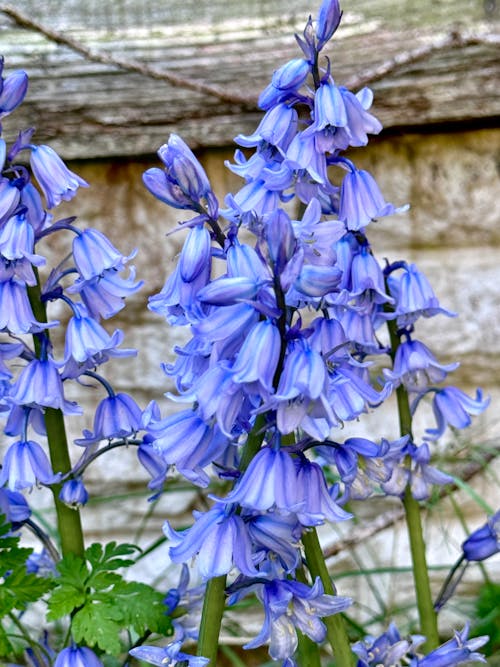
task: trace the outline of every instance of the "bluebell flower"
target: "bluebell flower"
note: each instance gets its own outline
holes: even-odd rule
[[[362,369],[349,367],[345,363],[334,370],[330,377],[330,397],[332,408],[337,418],[341,421],[349,421],[356,418],[362,413],[367,411],[368,406],[374,407],[379,405],[392,393],[392,386],[389,382],[379,391],[373,388],[367,380],[369,379]]]
[[[320,51],[331,38],[339,25],[341,20],[342,14],[338,0],[323,0],[318,13],[316,25],[317,51]]]
[[[348,484],[353,482],[358,473],[359,457],[363,457],[363,466],[365,463],[366,459],[379,457],[381,453],[381,447],[374,442],[365,438],[348,438],[342,443],[331,441],[317,447],[316,450],[321,456],[329,462],[334,464],[343,482]]]
[[[345,234],[345,227],[339,220],[322,220],[321,202],[314,196],[308,203],[301,220],[292,220],[293,229],[298,242],[303,251],[305,263],[331,266],[337,261],[337,255],[334,244]]]
[[[72,646],[62,649],[55,660],[54,667],[103,667],[103,664],[93,651],[87,647],[80,647],[74,644]]]
[[[266,566],[261,560],[269,555],[273,562],[278,559],[281,566],[286,572],[293,572],[297,567],[301,559],[300,546],[300,539],[302,528],[294,514],[282,514],[274,512],[264,514],[258,513],[249,516],[245,515],[249,533],[253,543],[253,548],[255,555],[255,561],[259,563],[259,572],[266,571]]]
[[[59,322],[55,321],[49,323],[39,322],[34,315],[28,296],[26,284],[15,277],[12,277],[0,283],[0,302],[2,306],[0,310],[0,331],[8,331],[15,334],[38,333],[49,327],[57,326]]]
[[[83,480],[79,477],[76,478],[68,479],[64,483],[59,494],[59,499],[68,506],[75,509],[84,505],[88,502],[89,495],[84,485]]]
[[[113,268],[104,270],[101,274],[88,280],[81,277],[77,279],[73,285],[67,288],[67,293],[79,293],[91,317],[97,319],[101,318],[108,319],[114,316],[125,306],[124,299],[138,291],[143,286],[144,281],[135,281],[135,268],[130,266],[128,278],[121,278],[118,270]]]
[[[317,463],[309,461],[305,457],[301,457],[297,465],[297,485],[300,491],[303,495],[304,504],[297,513],[297,517],[302,525],[307,526],[315,526],[323,524],[326,521],[333,522],[344,521],[352,518],[352,515],[344,510],[336,503],[327,486],[326,480],[322,468]]]
[[[352,650],[358,657],[357,667],[400,667],[407,663],[408,657],[415,654],[416,648],[425,641],[425,637],[418,635],[412,635],[403,639],[394,623],[391,623],[386,631],[377,637],[369,635],[362,640],[353,644]]]
[[[143,175],[143,181],[148,190],[156,197],[174,208],[201,211],[202,200],[212,200],[209,204],[211,208],[216,209],[216,200],[212,192],[208,178],[202,166],[184,141],[177,134],[171,134],[167,143],[160,147],[158,154],[165,166],[163,170],[155,167],[147,170]]]
[[[1,79],[0,90],[0,118],[7,116],[21,104],[26,94],[28,86],[28,76],[22,69],[9,74],[7,77]],[[3,56],[0,63],[0,75],[3,70]]]
[[[31,515],[31,510],[23,494],[19,492],[0,486],[0,514],[3,514],[6,519],[11,525],[13,531],[17,531],[27,519],[29,519]]]
[[[201,289],[206,286],[210,278],[210,264],[205,264],[201,271],[190,282],[182,279],[179,262],[166,281],[160,293],[154,295],[149,298],[148,308],[164,316],[171,325],[182,325],[197,321],[204,316],[204,309],[197,296]]]
[[[0,177],[0,222],[4,221],[11,217],[18,205],[21,197],[20,191],[16,184],[6,178]],[[1,139],[0,147],[5,147],[5,143]]]
[[[147,471],[152,478],[148,484],[148,488],[157,493],[148,500],[155,500],[163,489],[170,466],[165,461],[155,450],[151,443],[147,442],[141,443],[137,450],[137,456],[140,463]]]
[[[72,245],[73,258],[77,269],[80,275],[86,280],[90,280],[103,274],[106,270],[115,269],[119,271],[123,269],[126,262],[135,255],[135,251],[127,257],[123,256],[103,233],[96,229],[90,228],[86,228],[74,237]]]
[[[477,389],[476,395],[475,399],[471,398],[458,388],[452,386],[434,391],[432,406],[435,418],[437,423],[436,428],[429,428],[425,430],[427,434],[426,439],[431,440],[435,440],[442,436],[448,425],[457,429],[467,428],[471,423],[471,415],[479,415],[487,408],[490,402],[490,397],[483,399],[481,390]],[[412,404],[412,410],[414,411],[418,403],[418,399]]]
[[[56,569],[56,564],[50,553],[44,548],[40,551],[31,553],[26,560],[26,572],[35,574],[40,577],[47,577],[52,578],[58,576],[58,573]]]
[[[207,267],[210,272],[211,244],[211,240],[210,235],[206,227],[198,225],[190,229],[187,237],[183,245],[179,260],[179,268],[181,277],[184,282],[191,282],[197,278],[201,272],[206,273]]]
[[[326,159],[324,153],[317,152],[316,145],[316,140],[314,135],[306,135],[302,132],[297,134],[291,142],[286,152],[285,162],[291,169],[301,171],[307,172],[308,177],[320,184],[329,184]],[[336,189],[332,186],[330,192],[335,193]]]
[[[335,290],[339,283],[341,278],[341,271],[335,266],[328,266],[320,265],[306,264],[303,265],[297,278],[293,284],[294,289],[303,295],[315,298],[319,297],[323,297]]]
[[[81,365],[90,360],[96,360],[103,352],[108,356],[132,356],[136,354],[136,350],[119,350],[115,349],[122,343],[125,334],[118,329],[111,335],[93,318],[91,317],[83,304],[73,303],[72,308],[74,313],[67,325],[65,337],[64,364],[72,359]]]
[[[34,285],[36,281],[31,265],[42,266],[45,264],[45,258],[33,252],[34,247],[35,233],[33,228],[24,214],[18,214],[10,218],[0,229],[0,259],[3,258],[8,263],[10,275],[16,275],[27,284]],[[24,259],[27,266],[23,266]]]
[[[493,516],[489,517],[487,521],[484,525],[472,532],[462,545],[462,550],[465,557],[469,561],[481,561],[486,559],[500,551],[500,511],[497,511]]]
[[[236,383],[256,383],[264,392],[273,393],[273,381],[280,353],[281,339],[279,331],[271,320],[263,320],[254,325],[246,337],[232,367],[233,379]]]
[[[314,104],[314,121],[303,133],[303,137],[325,129],[329,127],[335,128],[347,125],[347,116],[342,96],[338,88],[330,77],[329,81],[323,81],[315,93]]]
[[[81,408],[74,402],[67,401],[64,397],[63,388],[63,383],[56,364],[50,357],[44,359],[32,359],[21,372],[13,386],[9,395],[12,402],[18,405],[42,409],[48,407],[62,410],[63,414],[73,415],[82,413]]]
[[[54,474],[51,468],[48,458],[41,446],[37,442],[26,440],[19,440],[9,446],[5,455],[0,473],[0,487],[7,484],[9,488],[14,491],[18,491],[26,488],[30,489],[35,485],[39,483],[47,485],[55,483],[59,480],[60,474]]]
[[[382,481],[381,487],[386,494],[403,497],[408,485],[415,500],[425,500],[430,496],[433,485],[453,484],[454,478],[430,465],[431,454],[427,443],[418,446],[411,442],[407,442],[402,448],[392,446],[384,460],[390,462],[393,456],[395,464],[390,479]]]
[[[32,146],[31,147],[30,163],[32,170],[43,193],[46,199],[47,207],[51,209],[60,204],[62,200],[69,201],[75,196],[76,192],[79,187],[88,187],[88,183],[76,174],[69,170],[63,161],[53,149],[46,145]]]
[[[274,106],[283,102],[289,102],[295,99],[300,88],[305,82],[311,70],[311,65],[307,60],[300,58],[296,58],[289,61],[273,73],[271,83],[261,93],[258,101],[258,105],[262,110],[267,110]]]
[[[20,355],[24,350],[24,345],[21,343],[0,342],[0,381],[11,379],[13,374],[3,360],[12,359]]]
[[[41,197],[36,187],[29,181],[23,188],[21,192],[21,202],[22,206],[26,207],[26,217],[34,229],[37,235],[49,226],[53,219],[53,215],[46,211],[43,205]]]
[[[141,646],[134,648],[129,651],[130,655],[140,660],[162,667],[174,667],[177,665],[184,667],[202,667],[210,662],[207,658],[187,654],[181,651],[182,641],[177,641],[171,643],[164,647],[148,646]]]
[[[262,585],[257,593],[264,605],[265,617],[264,624],[258,636],[243,647],[246,649],[255,648],[269,641],[269,653],[273,660],[285,660],[293,657],[298,645],[297,629],[315,642],[319,644],[323,641],[326,635],[326,628],[321,618],[338,613],[346,609],[352,602],[350,598],[325,594],[321,581],[318,577],[312,587],[296,581],[275,579]]]
[[[240,145],[247,148],[259,146],[263,142],[282,149],[286,150],[297,129],[298,121],[298,115],[296,110],[291,106],[284,103],[280,103],[270,108],[263,117],[254,133],[250,135],[239,135],[235,138],[235,142]]]
[[[345,176],[342,182],[339,212],[339,219],[345,223],[348,230],[361,230],[376,218],[393,214],[397,211],[392,204],[386,202],[376,182],[368,171],[355,169],[353,165],[351,169]]]
[[[431,317],[438,314],[443,314],[453,318],[456,314],[441,307],[427,278],[420,272],[415,264],[405,264],[401,274],[397,275],[391,273],[388,278],[389,293],[396,299],[395,312],[399,326],[404,327],[412,324],[420,317]]]
[[[291,455],[284,449],[265,446],[254,457],[238,483],[226,498],[227,502],[236,503],[253,510],[262,511],[274,508],[290,512],[298,511],[304,504],[303,495],[297,486],[297,471]]]
[[[399,345],[396,352],[392,370],[384,369],[382,374],[396,386],[402,383],[408,391],[420,391],[425,389],[431,384],[435,384],[443,381],[448,373],[454,371],[460,363],[453,363],[445,365],[439,363],[427,346],[420,341],[411,339],[409,335],[406,340]]]
[[[226,448],[228,443],[227,437],[221,432],[217,425],[207,425],[203,419],[193,410],[185,410],[167,417],[163,420],[152,419],[146,426],[147,433],[151,436],[151,442],[157,453],[161,455],[165,462],[170,465],[176,465],[177,470],[184,476],[197,485],[208,486],[209,479],[203,469],[220,456]]]
[[[83,431],[84,438],[75,440],[75,444],[86,446],[102,440],[110,440],[114,438],[126,438],[134,435],[141,428],[142,412],[134,399],[127,394],[121,392],[107,396],[99,403],[95,411],[94,420],[94,433],[87,430]]]
[[[410,667],[452,667],[460,664],[472,662],[482,662],[486,663],[486,658],[476,650],[487,643],[490,637],[485,636],[481,636],[468,639],[469,629],[469,623],[460,631],[455,631],[454,637],[437,648],[422,658],[413,658],[410,663]]]
[[[367,134],[378,134],[382,129],[382,125],[378,119],[368,112],[373,100],[373,93],[370,88],[365,87],[355,94],[342,86],[339,89],[342,97],[347,116],[347,125],[338,131],[336,135],[341,135],[345,133],[346,137],[335,136],[337,148],[342,148],[348,145],[356,147],[363,146],[368,143],[368,138]],[[408,207],[403,207],[397,211],[404,211]],[[348,144],[344,145],[346,139]]]
[[[166,520],[163,530],[169,542],[173,543],[169,550],[169,557],[175,563],[185,563],[197,554],[197,563],[199,572],[204,580],[225,574],[231,571],[234,566],[238,568],[240,572],[248,576],[254,576],[258,574],[252,559],[252,545],[247,525],[241,516],[235,513],[235,506],[218,503],[205,513],[197,512],[193,513],[196,520],[192,527],[179,533],[173,529]]]

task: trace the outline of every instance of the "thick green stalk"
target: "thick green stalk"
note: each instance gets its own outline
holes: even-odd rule
[[[320,577],[326,594],[336,595],[336,591],[327,568],[316,530],[312,529],[302,534],[302,541],[305,552],[307,566],[313,579]],[[338,667],[352,667],[354,664],[354,655],[352,652],[343,617],[339,614],[336,614],[322,619],[327,629],[327,637],[334,653],[336,665]]]
[[[226,575],[209,579],[206,589],[200,627],[198,643],[198,655],[208,658],[210,662],[208,667],[216,667],[220,631],[225,604],[225,595]],[[260,448],[264,435],[265,418],[259,415],[250,434],[243,448],[240,463],[240,472],[245,471],[251,460]]]
[[[85,548],[80,513],[78,508],[72,509],[59,500],[59,494],[62,484],[56,484],[51,487],[53,494],[62,552],[63,556],[70,553],[83,557]],[[45,412],[45,421],[51,464],[54,471],[65,473],[71,470],[71,465],[66,434],[64,419],[62,412],[48,407]]]
[[[70,508],[59,500],[59,494],[62,484],[54,484],[51,488],[53,494],[57,520],[58,532],[61,543],[61,548],[63,556],[70,553],[80,556],[84,555],[84,546],[83,533],[80,514],[79,510]],[[65,474],[72,469],[63,414],[60,410],[46,408],[44,416],[51,463],[53,471]],[[37,284],[28,288],[29,299],[34,314],[38,321],[47,322],[47,314],[45,305],[41,299],[40,281],[37,273]],[[40,339],[34,335],[34,343],[36,354],[40,356],[41,348]],[[46,330],[44,334],[48,339],[49,334]]]
[[[423,649],[429,651],[439,646],[439,638],[437,620],[437,615],[434,608],[426,556],[426,547],[424,537],[419,503],[412,495],[410,487],[407,487],[403,501],[411,553],[413,574],[421,630],[427,639]],[[405,388],[401,383],[396,390],[401,437],[407,435],[412,436],[412,418],[408,394]],[[391,355],[393,360],[400,343],[397,331],[397,325],[395,320],[389,320],[388,325],[391,344]]]
[[[205,594],[198,640],[198,655],[209,659],[208,667],[216,667],[217,663],[217,659],[220,629],[225,605],[225,597],[226,575],[222,575],[211,579],[208,581]]]

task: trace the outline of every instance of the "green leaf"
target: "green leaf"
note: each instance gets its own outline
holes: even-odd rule
[[[134,560],[122,557],[127,556],[141,549],[133,545],[127,544],[118,545],[113,541],[103,546],[98,543],[92,544],[85,552],[86,557],[95,573],[101,570],[107,571],[129,566],[134,564]]]
[[[68,585],[63,585],[57,587],[52,593],[48,602],[48,607],[47,620],[53,621],[70,614],[76,609],[83,605],[86,599],[85,591],[73,587]]]
[[[171,619],[165,614],[164,595],[148,585],[140,582],[123,582],[116,589],[117,601],[124,613],[125,625],[134,629],[137,634],[142,635],[148,630],[164,635],[168,635],[172,633]]]
[[[116,654],[120,652],[121,648],[119,637],[120,632],[124,629],[123,624],[123,616],[121,610],[117,608],[113,601],[109,603],[91,603],[87,604],[75,614],[72,620],[72,631],[74,639],[77,643],[82,642],[90,646],[97,646],[107,653]]]
[[[58,581],[62,584],[72,586],[77,589],[85,589],[89,575],[89,570],[85,562],[82,558],[71,553],[69,553],[57,563],[57,569],[60,574]]]
[[[4,657],[6,658],[13,653],[13,647],[8,638],[7,634],[4,629],[0,622],[0,657]]]

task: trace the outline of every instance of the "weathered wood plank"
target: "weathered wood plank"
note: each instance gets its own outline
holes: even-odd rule
[[[172,132],[181,133],[192,146],[219,146],[229,144],[236,133],[251,131],[260,117],[255,108],[225,101],[101,63],[92,62],[36,32],[20,28],[4,14],[0,14],[0,50],[6,57],[7,69],[22,67],[28,71],[31,81],[28,99],[12,121],[17,129],[19,124],[39,126],[38,141],[49,142],[66,157],[102,157],[151,153]],[[92,2],[17,0],[16,9],[97,51],[136,62],[255,98],[277,66],[298,54],[292,33],[302,27],[308,12],[316,12],[319,2],[304,0],[197,0],[181,0],[137,2],[130,0]],[[420,62],[398,69],[374,84],[376,112],[386,127],[489,119],[500,115],[498,46],[478,44],[460,48],[445,49]],[[410,48],[427,44],[459,28],[482,34],[500,33],[496,15],[487,11],[486,4],[466,0],[433,2],[404,3],[394,0],[361,0],[346,7],[345,20],[328,52],[339,83]]]

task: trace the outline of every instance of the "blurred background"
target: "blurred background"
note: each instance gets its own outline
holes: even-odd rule
[[[5,72],[25,68],[31,80],[26,102],[5,123],[5,134],[12,139],[20,128],[37,127],[34,142],[51,144],[91,186],[57,211],[60,216],[78,215],[79,225],[101,228],[125,254],[139,248],[134,263],[145,286],[110,325],[127,330],[126,347],[137,347],[139,354],[103,369],[119,391],[130,391],[144,407],[153,398],[168,410],[163,394],[172,388],[159,363],[173,358],[173,346],[181,342],[186,332],[174,330],[147,310],[147,298],[161,289],[182,243],[181,235],[167,236],[181,216],[155,200],[142,186],[141,172],[158,162],[155,153],[172,132],[180,134],[199,156],[221,200],[227,192],[235,192],[241,184],[223,165],[232,158],[234,135],[253,132],[261,116],[255,101],[275,69],[299,53],[292,33],[302,30],[309,13],[316,15],[320,0],[19,0],[14,5],[0,4],[0,52],[5,56]],[[375,95],[373,110],[385,127],[367,148],[351,151],[350,158],[375,176],[388,202],[411,205],[409,212],[374,223],[369,231],[379,260],[404,258],[418,264],[431,281],[443,306],[460,314],[458,318],[435,317],[416,330],[443,363],[462,362],[450,381],[473,395],[479,385],[492,397],[490,409],[466,432],[450,436],[439,450],[442,470],[467,470],[468,482],[439,502],[433,498],[426,510],[426,528],[436,589],[444,573],[438,569],[455,561],[465,534],[483,523],[488,510],[500,507],[498,451],[500,444],[500,58],[500,11],[495,0],[355,0],[344,3],[344,21],[327,49],[336,83],[359,88],[368,79]],[[405,613],[401,595],[408,579],[406,537],[398,522],[398,503],[360,506],[360,526],[342,526],[342,535],[329,528],[322,536],[342,593],[362,598],[367,619]],[[90,503],[83,515],[89,539],[130,539],[131,526],[146,547],[161,536],[161,523],[167,515],[182,525],[198,498],[178,484],[155,504],[148,504],[147,478],[131,450],[111,451],[91,473],[88,491],[105,498]],[[450,624],[470,613],[473,597],[487,578],[500,581],[500,562],[497,554],[485,568],[471,567],[461,587],[462,596],[448,606]],[[390,404],[382,415],[375,413],[346,430],[346,434],[397,436],[397,419]],[[92,407],[102,396],[84,389],[75,398],[87,409],[87,417],[70,425],[71,437],[79,437],[82,428],[91,426]],[[166,564],[164,546],[142,562],[144,579],[162,576],[157,563]],[[67,239],[51,238],[51,253],[60,258]],[[373,571],[368,587],[355,572]],[[351,538],[350,548],[338,549],[339,539]],[[374,535],[364,537],[363,529],[371,525]]]

